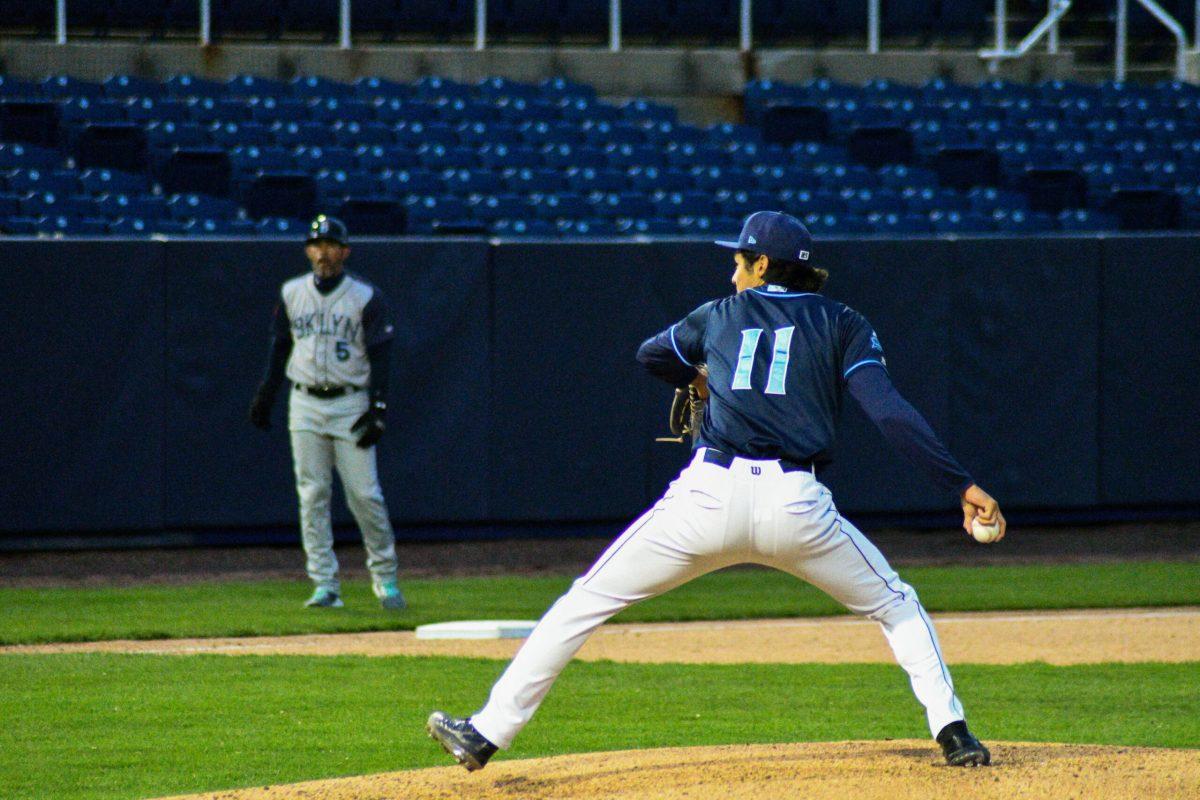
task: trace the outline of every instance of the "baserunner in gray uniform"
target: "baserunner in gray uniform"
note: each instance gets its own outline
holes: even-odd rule
[[[249,417],[254,426],[269,431],[272,406],[285,377],[292,382],[289,405],[289,426],[300,507],[301,534],[307,557],[307,571],[315,586],[308,607],[342,607],[330,514],[333,467],[337,467],[351,511],[362,534],[375,593],[385,609],[400,610],[406,605],[396,580],[397,561],[393,533],[377,473],[375,446],[384,432],[390,344],[394,333],[384,298],[377,288],[343,268],[350,251],[345,224],[322,214],[312,222],[304,249],[313,271],[285,282],[274,315],[272,342],[267,370],[250,406]]]

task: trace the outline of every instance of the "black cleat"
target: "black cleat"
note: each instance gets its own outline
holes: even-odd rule
[[[990,752],[969,731],[965,722],[960,720],[946,725],[936,737],[937,742],[941,745],[947,764],[953,766],[977,766],[990,764]]]
[[[440,711],[435,711],[428,718],[426,727],[430,736],[442,746],[444,750],[470,771],[482,769],[498,748],[476,731],[468,719],[454,718]]]

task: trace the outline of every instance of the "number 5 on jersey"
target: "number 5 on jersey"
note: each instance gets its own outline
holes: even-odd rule
[[[774,342],[767,382],[764,393],[774,395],[786,395],[786,372],[790,357],[790,348],[795,326],[789,326],[774,330]],[[731,387],[734,390],[751,390],[751,376],[755,355],[763,330],[759,328],[741,330],[742,339]]]

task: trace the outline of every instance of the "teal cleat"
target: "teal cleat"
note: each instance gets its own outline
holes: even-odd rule
[[[305,604],[305,607],[314,608],[341,608],[344,604],[338,593],[326,587],[317,587],[310,598]]]
[[[406,609],[406,602],[395,580],[378,583],[374,584],[374,593],[380,599],[381,605],[385,610],[399,611]]]

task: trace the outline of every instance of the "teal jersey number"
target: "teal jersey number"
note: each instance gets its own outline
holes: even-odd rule
[[[790,348],[795,326],[788,326],[774,331],[774,343],[765,394],[786,395],[786,372],[790,359]],[[735,390],[751,390],[751,374],[755,354],[763,329],[753,328],[743,330],[741,343],[731,388]]]

